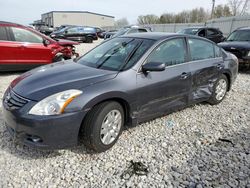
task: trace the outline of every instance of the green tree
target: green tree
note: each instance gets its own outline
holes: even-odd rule
[[[155,24],[159,23],[159,17],[155,15],[151,14],[150,15],[140,16],[139,16],[137,20],[138,24],[144,25],[149,24]]]

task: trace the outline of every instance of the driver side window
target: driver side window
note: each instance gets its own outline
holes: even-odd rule
[[[152,52],[148,58],[147,62],[156,62],[165,63],[166,66],[168,66],[180,64],[184,63],[186,58],[186,53],[187,55],[184,39],[180,38],[177,39],[174,39],[166,41],[161,44]]]

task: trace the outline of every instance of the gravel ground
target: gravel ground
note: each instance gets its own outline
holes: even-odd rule
[[[246,73],[240,73],[232,89],[221,104],[214,106],[205,103],[194,106],[124,131],[116,145],[108,151],[100,154],[89,154],[82,145],[72,149],[55,151],[40,151],[13,143],[3,124],[2,111],[0,107],[0,187],[42,187],[46,186],[55,187],[173,187],[195,187],[199,188],[206,187],[250,187],[250,74]],[[134,174],[124,175],[128,172],[131,161],[137,162],[141,162],[146,165],[148,171],[147,175],[142,176]],[[4,74],[0,75],[0,100],[8,85],[18,74]],[[93,44],[87,44],[81,45],[78,49],[83,53],[98,43]]]

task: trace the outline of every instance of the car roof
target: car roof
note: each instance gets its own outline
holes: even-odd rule
[[[126,35],[119,36],[122,38],[129,38],[127,37],[134,38],[150,39],[153,40],[162,40],[162,39],[174,37],[179,36],[187,36],[189,35],[182,34],[172,33],[156,32],[147,32],[143,33],[138,33]]]
[[[196,27],[188,27],[183,29],[183,30],[186,29],[206,29],[204,28],[209,29],[214,29],[218,30],[219,28],[214,27],[202,26],[198,26]]]
[[[235,30],[250,30],[250,27],[242,27],[237,29]]]
[[[0,25],[7,25],[16,26],[20,26],[25,27],[23,25],[15,23],[4,21],[0,21]]]

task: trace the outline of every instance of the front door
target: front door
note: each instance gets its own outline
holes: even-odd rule
[[[28,30],[21,28],[15,27],[11,27],[13,38],[13,45],[15,45],[15,52],[14,54],[16,61],[17,64],[23,64],[28,66],[30,65],[34,65],[47,64],[52,62],[52,54],[51,49],[43,44],[43,38],[40,36]]]
[[[160,62],[165,63],[166,67],[165,71],[159,72],[139,72],[137,75],[137,85],[138,91],[137,95],[138,115],[138,121],[144,121],[164,114],[184,106],[187,105],[188,101],[189,92],[191,85],[189,66],[186,62],[187,58],[187,54],[185,38],[174,38],[176,39],[171,39],[164,42],[154,49],[147,59],[145,63],[154,62]]]

